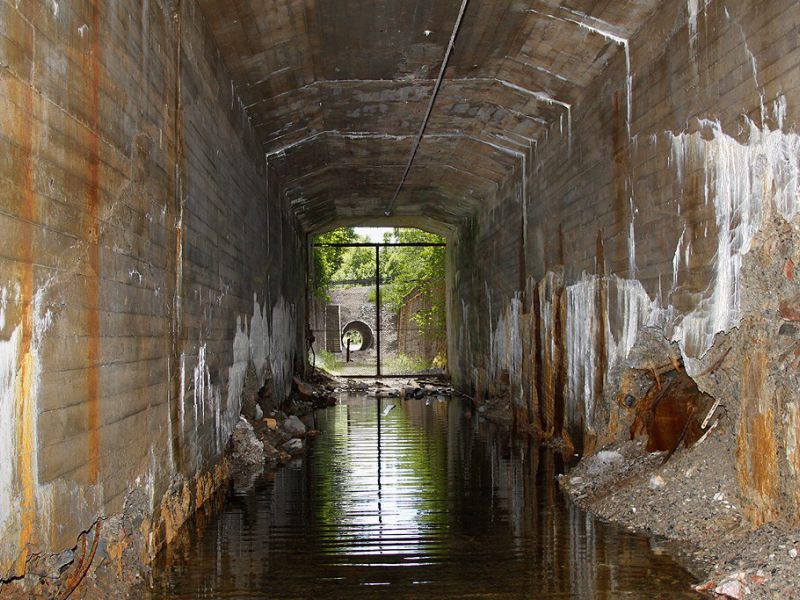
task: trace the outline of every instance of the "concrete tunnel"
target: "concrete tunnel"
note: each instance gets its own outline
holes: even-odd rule
[[[355,351],[362,351],[369,350],[373,347],[375,339],[372,329],[368,324],[358,320],[354,320],[345,325],[342,329],[342,343],[343,347],[346,347],[346,338],[349,332],[353,332],[357,333],[361,340],[361,342],[353,345],[352,350]]]
[[[126,507],[137,505],[142,557],[151,558],[227,478],[223,457],[252,370],[259,386],[269,379],[277,395],[289,393],[293,375],[306,373],[307,268],[312,235],[343,225],[420,227],[446,236],[449,368],[454,387],[480,402],[506,397],[516,425],[587,454],[628,437],[646,389],[670,371],[683,371],[714,404],[710,413],[737,449],[731,473],[750,523],[796,520],[800,510],[800,406],[797,343],[800,297],[796,276],[800,177],[798,4],[792,0],[602,2],[594,0],[399,0],[391,4],[350,0],[149,0],[122,2],[36,0],[0,6],[0,582],[30,581],[37,559],[75,547],[80,535],[102,521],[104,534],[119,541]]]

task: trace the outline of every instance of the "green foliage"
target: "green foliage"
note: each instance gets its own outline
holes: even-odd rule
[[[345,333],[343,342],[345,347],[347,346],[347,342],[350,341],[351,347],[352,349],[356,350],[361,348],[363,344],[363,339],[362,335],[358,331],[350,330]]]
[[[444,247],[399,247],[397,248],[381,248],[381,280],[383,284],[388,285],[400,279],[412,285],[399,286],[398,292],[409,291],[414,288],[413,281],[434,280],[444,281]],[[340,281],[374,279],[375,273],[375,251],[373,247],[349,247],[343,252],[341,261],[330,281]],[[444,243],[444,237],[414,229],[395,229],[393,233],[384,233],[384,243]],[[384,299],[383,303],[397,311],[402,303],[402,296],[396,297],[390,292],[391,300]],[[354,235],[352,242],[365,243],[371,241],[366,236]]]
[[[314,271],[313,292],[316,297],[329,301],[327,290],[335,272],[340,269],[346,254],[349,248],[329,247],[319,247],[315,246],[313,250],[314,260]],[[316,236],[314,243],[352,243],[359,240],[353,228],[339,228],[327,233]]]
[[[323,370],[330,373],[335,371],[337,362],[334,354],[324,349],[319,349],[316,353],[316,368]],[[309,363],[312,359],[311,353],[309,353]]]
[[[388,283],[382,287],[382,306],[398,314],[407,297],[414,291],[430,302],[430,308],[418,311],[412,317],[419,327],[422,334],[431,338],[444,340],[445,336],[445,295],[444,291],[445,273],[445,247],[397,247],[384,250],[382,264],[382,279]],[[443,243],[444,239],[440,236],[415,229],[395,229],[390,241],[402,243]]]
[[[412,317],[419,327],[422,335],[444,341],[445,337],[445,247],[385,247],[380,249],[381,259],[381,303],[385,311],[398,313],[406,300],[414,292],[429,301],[430,308],[419,311]],[[314,292],[317,297],[327,299],[327,289],[332,282],[355,280],[375,280],[375,251],[373,247],[353,247],[349,248],[315,248],[315,276]],[[437,244],[446,242],[441,236],[416,229],[396,228],[393,232],[384,234],[384,242],[389,243],[418,243]],[[342,228],[317,237],[316,241],[323,243],[360,243],[371,241],[365,236],[358,236],[352,228]],[[376,295],[373,289],[369,295],[369,301],[374,303]]]
[[[374,279],[375,271],[375,251],[373,247],[354,247],[346,249],[343,258],[342,263],[334,274],[332,281],[338,281],[368,279]],[[364,242],[369,242],[369,238],[365,236],[356,236],[359,243]]]

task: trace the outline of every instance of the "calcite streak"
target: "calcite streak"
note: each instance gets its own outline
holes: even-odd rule
[[[595,399],[594,395],[595,383],[595,349],[594,338],[596,331],[596,323],[600,317],[596,312],[596,299],[598,292],[598,285],[603,282],[595,277],[587,277],[566,289],[567,316],[566,333],[566,346],[568,369],[568,384],[565,415],[568,423],[589,432],[594,431],[593,415]]]
[[[0,471],[0,534],[7,536],[14,532],[20,542],[17,556],[0,555],[0,577],[10,568],[19,575],[24,569],[30,544],[34,542],[38,534],[48,527],[50,487],[40,485],[38,474],[38,404],[40,377],[42,369],[41,350],[45,335],[52,325],[52,313],[44,307],[45,288],[39,288],[21,314],[26,321],[17,325],[7,340],[0,340],[0,456],[17,458],[14,460],[7,460]],[[20,292],[15,299],[20,302],[22,297]],[[30,334],[25,335],[26,328],[30,328]]]
[[[518,403],[522,400],[522,346],[520,317],[521,313],[521,300],[518,295],[510,303],[507,309],[500,316],[494,331],[490,337],[491,355],[490,376],[496,380],[503,373],[508,373],[513,400]]]
[[[212,379],[212,372],[215,359],[209,352],[209,340],[202,340],[198,343],[196,362],[191,372],[190,405],[190,423],[194,455],[195,474],[199,473],[202,466],[202,458],[208,450],[216,457],[222,453],[240,413],[246,373],[248,364],[252,361],[256,368],[259,386],[265,383],[269,364],[277,397],[282,398],[289,392],[293,373],[296,338],[296,318],[294,305],[287,303],[281,296],[273,308],[269,321],[266,307],[262,308],[255,297],[252,318],[245,315],[237,317],[232,345],[232,362],[226,368],[227,388]],[[181,357],[181,400],[179,410],[181,436],[185,435],[186,401],[186,367],[187,357],[184,353]],[[200,446],[206,429],[210,432],[212,446],[209,450]]]
[[[749,140],[743,143],[724,133],[719,122],[702,121],[702,130],[695,133],[669,134],[672,144],[672,161],[677,174],[679,191],[685,193],[684,175],[699,166],[704,176],[704,202],[714,206],[717,234],[717,249],[713,277],[701,299],[694,310],[677,321],[671,338],[679,343],[685,356],[690,359],[688,366],[691,372],[696,363],[710,348],[717,333],[737,327],[741,318],[741,271],[743,256],[749,252],[754,236],[761,228],[767,216],[774,210],[789,222],[797,215],[800,202],[800,136],[749,124]],[[786,104],[779,99],[776,103],[776,111]]]
[[[15,433],[16,415],[16,384],[19,348],[21,339],[21,328],[17,325],[7,340],[0,341],[0,457],[16,457],[16,437]],[[13,461],[7,460],[0,472],[0,531],[4,531],[6,524],[14,515],[16,480],[16,469]]]

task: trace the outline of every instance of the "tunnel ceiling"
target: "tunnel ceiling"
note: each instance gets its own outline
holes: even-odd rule
[[[198,0],[263,147],[287,197],[308,230],[344,221],[366,221],[382,216],[400,182],[423,121],[461,5],[462,0]],[[568,129],[570,116],[568,107],[603,70],[608,62],[660,3],[656,0],[470,0],[423,140],[393,213],[398,218],[420,216],[445,225],[461,221],[491,196],[521,162],[520,155],[555,122]]]

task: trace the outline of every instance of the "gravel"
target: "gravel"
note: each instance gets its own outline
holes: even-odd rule
[[[643,439],[607,448],[595,455],[584,458],[575,468],[560,478],[560,484],[578,505],[606,520],[617,523],[631,530],[666,538],[679,560],[703,582],[697,589],[717,598],[773,599],[800,598],[800,529],[780,520],[756,528],[747,521],[738,492],[735,464],[736,449],[726,432],[719,432],[692,449],[678,451],[663,465],[665,453],[646,453]]]

